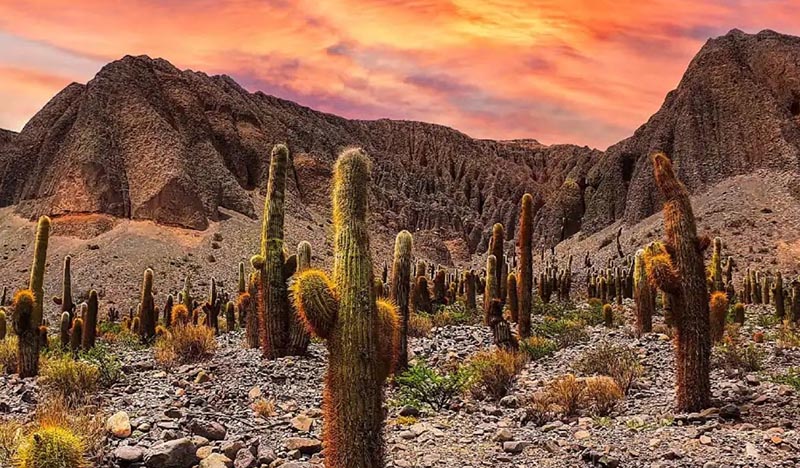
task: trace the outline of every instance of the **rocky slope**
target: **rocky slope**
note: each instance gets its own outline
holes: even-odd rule
[[[289,210],[301,217],[327,216],[327,189],[331,165],[338,151],[350,145],[362,145],[375,160],[372,189],[377,224],[392,233],[402,229],[431,231],[432,243],[444,241],[451,252],[483,252],[491,224],[502,221],[510,234],[515,231],[519,200],[525,191],[537,193],[547,202],[536,219],[537,243],[550,245],[578,233],[589,235],[621,219],[632,224],[658,211],[647,154],[662,149],[674,158],[680,176],[694,192],[732,176],[763,168],[800,171],[800,39],[767,31],[752,36],[736,30],[708,42],[693,60],[677,89],[669,93],[661,109],[629,138],[603,152],[571,145],[544,146],[533,140],[513,141],[476,140],[444,126],[404,121],[353,121],[315,111],[281,99],[245,90],[228,77],[179,70],[164,60],[129,56],[105,66],[90,83],[69,85],[30,121],[18,136],[0,138],[0,203],[31,219],[45,213],[55,216],[94,213],[203,230],[213,221],[225,219],[224,208],[254,219],[261,212],[251,193],[265,186],[268,152],[274,143],[287,141],[294,154]]]

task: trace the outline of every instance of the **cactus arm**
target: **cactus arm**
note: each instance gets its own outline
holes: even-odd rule
[[[337,319],[339,305],[334,286],[329,277],[321,270],[310,269],[298,274],[291,288],[295,309],[309,331],[320,338],[327,339],[330,335]]]
[[[672,262],[672,259],[665,253],[655,255],[645,256],[646,274],[652,286],[670,294],[680,294],[680,277]]]

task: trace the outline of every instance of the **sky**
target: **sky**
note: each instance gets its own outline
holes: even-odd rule
[[[87,83],[104,64],[130,54],[164,58],[180,68],[229,75],[250,91],[260,91],[349,118],[367,119],[388,118],[426,121],[450,126],[477,138],[507,139],[534,138],[545,144],[573,143],[602,149],[626,137],[658,110],[667,92],[676,87],[689,62],[707,40],[735,28],[754,33],[766,28],[800,36],[800,0],[449,0],[125,0],[0,0],[0,128],[18,130],[59,91],[72,82]]]

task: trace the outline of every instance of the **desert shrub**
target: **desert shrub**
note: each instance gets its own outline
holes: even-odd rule
[[[98,324],[98,330],[101,337],[107,335],[105,334],[109,334],[118,335],[123,329],[122,324],[118,322],[103,321]]]
[[[643,368],[634,349],[621,345],[617,345],[607,342],[602,342],[585,353],[573,366],[579,372],[589,375],[604,375],[612,378],[626,395],[632,385],[643,373]]]
[[[262,418],[265,419],[275,416],[277,414],[275,400],[273,399],[266,399],[262,397],[258,397],[253,403],[251,407],[256,414]]]
[[[20,422],[13,419],[0,421],[0,466],[11,466],[17,452],[19,446],[24,436],[24,425]]]
[[[469,363],[470,371],[473,378],[471,388],[474,396],[487,396],[492,399],[499,400],[507,394],[515,377],[523,368],[526,362],[526,355],[522,353],[512,352],[500,349],[486,351],[476,354]]]
[[[80,352],[80,359],[90,363],[96,366],[99,372],[99,384],[104,387],[109,387],[118,381],[122,376],[121,365],[117,357],[106,344],[98,342],[91,349]]]
[[[0,364],[4,373],[9,374],[14,374],[17,370],[17,336],[9,336],[4,340],[0,340]]]
[[[438,312],[431,316],[433,326],[440,327],[455,325],[461,325],[472,324],[475,320],[476,315],[470,313],[463,302],[457,302],[453,304],[441,307]]]
[[[743,373],[759,371],[763,368],[764,357],[763,352],[752,343],[745,346],[738,342],[733,340],[728,341],[715,347],[713,351],[713,362],[716,366],[729,372],[736,371]]]
[[[408,330],[408,336],[417,338],[426,337],[428,336],[433,326],[432,320],[428,314],[411,313],[409,317]]]
[[[584,380],[576,378],[573,374],[567,374],[550,381],[547,385],[545,391],[548,399],[559,408],[562,413],[568,416],[577,414],[580,408],[586,384]]]
[[[213,329],[202,325],[190,325],[177,326],[156,340],[154,355],[157,362],[163,366],[170,367],[176,364],[183,364],[203,361],[213,356],[217,346]]]
[[[44,426],[26,437],[22,442],[15,457],[15,463],[18,468],[81,468],[89,466],[84,451],[84,442],[69,429],[57,426]]]
[[[781,323],[781,319],[773,314],[769,313],[762,313],[757,316],[756,321],[759,327],[764,328],[771,328]]]
[[[67,401],[62,398],[55,397],[39,402],[36,410],[35,419],[38,427],[63,427],[68,428],[81,439],[87,454],[91,459],[98,458],[102,453],[106,437],[105,416],[93,406],[71,407]]]
[[[546,316],[543,321],[537,324],[533,328],[533,334],[551,339],[561,348],[569,347],[582,341],[588,338],[588,333],[584,330],[585,325],[582,321],[565,318],[555,319]]]
[[[653,325],[653,333],[665,335],[672,339],[674,332],[673,328],[663,323]]]
[[[456,397],[460,396],[466,389],[472,379],[468,369],[464,367],[459,367],[451,371],[441,371],[430,366],[423,362],[418,362],[395,378],[399,386],[398,391],[398,403],[402,405],[410,405],[418,408],[424,406],[429,407],[435,411],[440,411],[450,405]]]
[[[521,351],[528,355],[529,358],[533,360],[537,360],[553,354],[558,348],[558,347],[554,341],[550,339],[535,335],[520,341],[519,346]]]
[[[44,362],[40,371],[39,384],[45,391],[53,395],[62,397],[69,405],[74,405],[89,397],[98,388],[100,373],[98,367],[90,363],[73,359],[67,355],[59,357],[50,357]]]
[[[791,386],[796,390],[800,392],[800,368],[796,367],[791,367],[783,374],[775,376],[773,380],[778,383]]]
[[[589,412],[592,416],[607,416],[616,408],[619,402],[623,397],[623,391],[615,380],[610,377],[604,376],[589,377],[585,381],[586,385],[584,390],[582,404]]]
[[[559,418],[561,408],[554,404],[549,396],[546,392],[538,392],[530,398],[525,408],[525,414],[523,419],[523,423],[532,423],[537,426],[540,426]]]
[[[791,326],[784,324],[780,329],[777,336],[778,346],[785,348],[796,348],[800,347],[800,333],[795,329]]]

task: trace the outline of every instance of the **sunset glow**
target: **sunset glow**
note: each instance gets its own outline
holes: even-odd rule
[[[358,119],[392,118],[428,121],[448,125],[478,138],[535,138],[544,143],[577,143],[603,148],[628,136],[659,108],[667,92],[674,88],[694,55],[708,38],[720,35],[735,27],[751,33],[767,28],[790,34],[800,34],[797,0],[634,1],[588,0],[407,0],[193,0],[133,0],[126,2],[75,0],[68,3],[46,0],[18,1],[0,0],[0,127],[18,130],[55,94],[72,81],[86,83],[106,63],[128,54],[165,58],[180,68],[229,75],[251,91],[259,90],[327,112]]]

